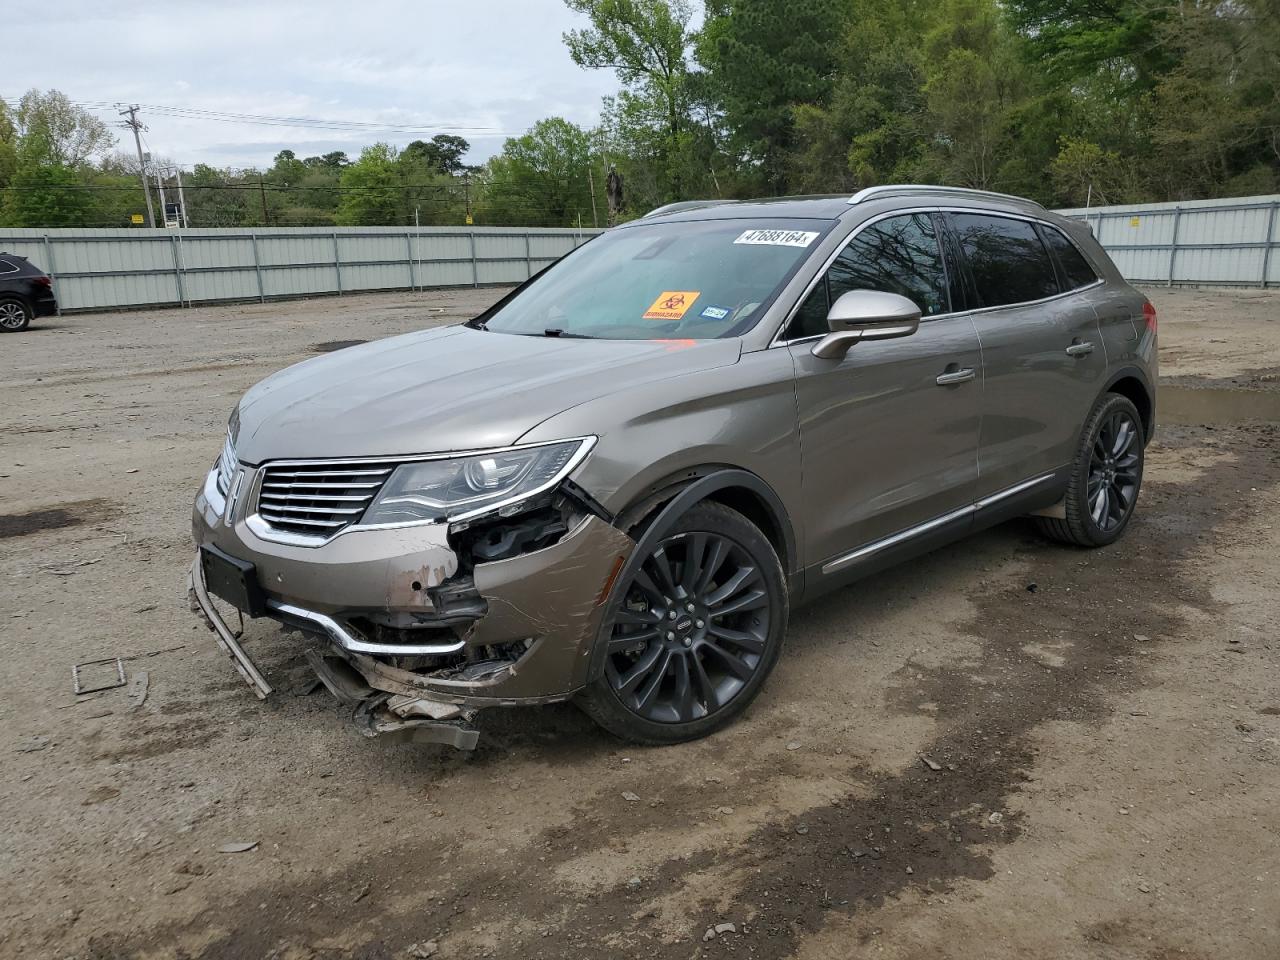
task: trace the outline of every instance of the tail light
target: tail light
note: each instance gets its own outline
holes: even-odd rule
[[[49,288],[52,288],[52,279],[46,275],[41,275],[31,278],[32,283],[38,286]]]
[[[1157,329],[1157,312],[1155,306],[1149,301],[1145,301],[1143,307],[1143,315],[1146,327],[1150,332],[1155,333]]]

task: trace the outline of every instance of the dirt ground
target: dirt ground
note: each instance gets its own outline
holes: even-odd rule
[[[665,750],[622,747],[569,706],[488,713],[475,754],[361,740],[327,694],[291,695],[298,642],[262,621],[249,624],[250,649],[280,691],[259,704],[185,607],[190,501],[219,448],[230,407],[256,379],[338,341],[372,339],[474,314],[499,291],[455,291],[68,317],[0,338],[0,802],[0,957],[161,958],[606,958],[1181,958],[1274,960],[1280,951],[1280,293],[1154,289],[1162,336],[1161,420],[1136,521],[1122,543],[1093,553],[1047,544],[1024,522],[1010,523],[797,611],[780,667],[743,720],[711,739]],[[133,708],[127,688],[76,698],[71,664],[116,655],[150,680],[145,703]]]

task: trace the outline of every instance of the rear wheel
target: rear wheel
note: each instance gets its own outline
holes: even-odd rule
[[[1122,535],[1131,520],[1141,486],[1144,463],[1145,437],[1141,418],[1134,404],[1127,397],[1108,393],[1097,404],[1085,425],[1077,451],[1065,500],[1065,518],[1037,518],[1042,532],[1054,539],[1079,546],[1094,547],[1112,543]]]
[[[774,549],[762,532],[742,515],[718,503],[704,502],[690,509],[648,555],[629,583],[617,585],[624,598],[602,631],[600,642],[606,645],[604,674],[580,695],[579,704],[599,725],[625,740],[655,744],[675,743],[702,737],[727,724],[751,702],[778,659],[786,629],[788,601],[782,569]]]
[[[0,330],[11,332],[21,331],[28,326],[32,318],[32,311],[23,301],[10,297],[0,299]]]

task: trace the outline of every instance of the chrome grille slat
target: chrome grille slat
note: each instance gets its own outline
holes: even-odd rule
[[[365,511],[394,469],[395,464],[381,464],[329,462],[330,463],[267,465],[264,470],[256,507],[259,517],[274,529],[310,536],[329,536],[356,522]]]
[[[289,501],[304,499],[311,501],[320,500],[327,502],[365,502],[368,498],[364,496],[353,496],[326,494],[322,495],[313,495],[262,493],[262,500],[283,501]]]
[[[373,476],[384,476],[390,472],[391,468],[364,470],[357,469],[338,471],[291,472],[273,472],[273,476],[282,479],[307,478],[314,477],[339,477],[368,475]]]
[[[269,510],[286,514],[294,512],[313,514],[355,515],[363,512],[364,507],[346,508],[332,507],[318,507],[301,504],[292,503],[284,505],[270,504],[262,504],[262,511]]]

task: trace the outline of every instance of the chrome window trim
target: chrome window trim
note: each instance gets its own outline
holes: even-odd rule
[[[976,207],[929,206],[925,207],[906,207],[883,213],[859,223],[829,256],[821,268],[805,287],[802,294],[787,312],[766,349],[821,339],[826,333],[788,340],[781,338],[797,312],[840,254],[866,228],[891,217],[920,213],[968,213],[1022,220],[1047,226],[1066,233],[1050,220],[1028,214],[992,210]],[[936,314],[920,318],[922,324],[944,319],[985,314],[990,312],[1044,304],[1091,289],[1107,282],[1099,276],[1094,283],[1036,300]],[[1086,257],[1092,267],[1092,262]]]
[[[821,565],[821,574],[826,575],[837,572],[858,560],[909,540],[956,520],[962,519],[1012,496],[1053,479],[1057,474],[1057,470],[1015,484],[963,507],[867,544],[825,562]]]
[[[293,546],[314,548],[323,546],[349,533],[400,529],[467,522],[543,494],[565,480],[581,465],[598,441],[598,436],[589,435],[500,447],[407,456],[399,458],[337,458],[281,460],[266,461],[256,466],[251,494],[247,501],[252,504],[252,511],[245,519],[246,526],[261,540]],[[387,480],[393,476],[395,468],[403,464],[452,459],[538,448],[569,442],[580,442],[579,448],[555,477],[530,491],[447,519],[375,524],[354,523],[326,536],[310,536],[276,529],[258,514],[258,502],[263,478],[268,467],[295,466],[323,466],[333,464],[389,464],[393,469]]]

